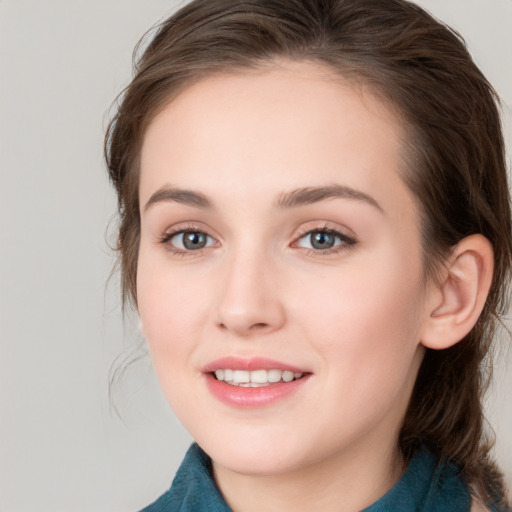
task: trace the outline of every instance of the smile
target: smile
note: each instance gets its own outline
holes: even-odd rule
[[[300,372],[294,372],[287,370],[272,369],[268,370],[264,369],[260,369],[251,371],[228,369],[217,369],[214,374],[217,380],[233,386],[250,387],[254,388],[258,387],[262,387],[281,382],[287,383],[301,378],[304,374]]]
[[[229,356],[211,362],[203,367],[201,371],[205,378],[205,383],[208,390],[216,399],[233,408],[239,408],[246,409],[267,407],[283,400],[291,399],[295,394],[308,387],[307,383],[311,380],[312,374],[308,369],[293,366],[283,362],[260,357],[243,357]]]

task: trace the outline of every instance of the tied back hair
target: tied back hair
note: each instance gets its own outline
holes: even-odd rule
[[[427,349],[398,439],[401,453],[407,462],[420,447],[426,445],[439,459],[457,464],[466,482],[478,498],[502,511],[509,510],[502,475],[491,458],[492,438],[485,427],[482,400],[492,372],[491,349],[500,318],[506,312],[512,255],[510,201],[497,94],[470,57],[462,37],[411,2],[400,0],[194,0],[164,22],[136,62],[134,78],[124,92],[105,138],[105,155],[110,177],[117,191],[120,220],[118,247],[121,263],[123,297],[137,305],[136,282],[140,226],[138,191],[140,152],[146,128],[157,113],[183,89],[213,74],[258,71],[282,59],[320,63],[351,82],[367,86],[397,112],[405,127],[403,179],[416,198],[420,210],[424,267],[427,278],[436,279],[436,272],[455,245],[465,237],[479,232],[491,242],[495,256],[495,271],[489,296],[477,324],[465,338],[449,349],[438,351]]]

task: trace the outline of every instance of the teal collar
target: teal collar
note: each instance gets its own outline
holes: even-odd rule
[[[405,473],[393,488],[376,502],[361,512],[468,512],[470,508],[470,498],[468,490],[454,465],[450,464],[437,464],[433,455],[428,450],[424,449],[417,452],[411,461]],[[151,505],[145,508],[140,512],[232,512],[217,488],[212,477],[211,460],[195,442],[189,449],[178,471],[170,489]]]

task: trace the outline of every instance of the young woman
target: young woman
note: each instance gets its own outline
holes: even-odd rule
[[[135,77],[123,95],[106,137],[106,160],[119,197],[120,222],[119,241],[124,295],[137,309],[161,386],[172,408],[195,440],[169,490],[146,511],[429,511],[508,510],[502,476],[490,458],[481,401],[488,377],[488,353],[500,313],[504,310],[511,257],[510,206],[496,95],[469,55],[460,37],[415,5],[401,0],[194,0],[162,24],[138,61]]]

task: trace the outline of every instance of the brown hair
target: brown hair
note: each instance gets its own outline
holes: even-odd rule
[[[110,177],[118,193],[120,224],[118,241],[121,261],[123,297],[136,302],[136,275],[140,228],[138,193],[138,170],[140,151],[145,129],[160,108],[189,85],[215,73],[257,68],[278,58],[315,61],[371,87],[401,114],[410,133],[405,144],[409,167],[403,178],[417,198],[421,209],[425,269],[431,278],[453,246],[469,234],[482,233],[492,244],[495,256],[495,271],[492,287],[482,314],[472,331],[453,348],[437,351],[427,349],[398,440],[406,461],[422,445],[427,445],[439,458],[457,463],[466,482],[483,501],[505,511],[507,507],[502,477],[488,455],[492,445],[485,432],[482,399],[492,367],[489,351],[500,316],[505,311],[512,250],[510,204],[497,95],[470,57],[461,37],[414,4],[402,0],[194,0],[162,24],[136,64],[134,78],[124,92],[106,135],[105,152]]]

